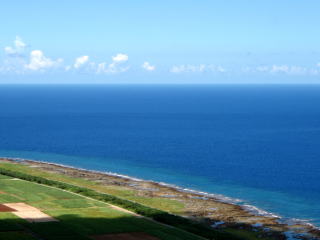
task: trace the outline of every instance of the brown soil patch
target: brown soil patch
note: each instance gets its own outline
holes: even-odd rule
[[[0,212],[13,212],[17,210],[14,209],[9,207],[2,204],[0,204]]]
[[[6,207],[13,209],[13,214],[28,221],[29,222],[48,222],[59,221],[54,218],[42,212],[36,208],[31,206],[24,203],[10,203],[6,204],[2,204]]]
[[[4,192],[0,191],[0,194],[7,194]]]
[[[159,238],[158,238],[142,232],[138,232],[134,233],[128,233],[112,234],[108,234],[102,235],[94,236],[90,237],[95,240],[159,240]]]

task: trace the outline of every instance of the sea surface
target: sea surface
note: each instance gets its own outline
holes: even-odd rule
[[[294,218],[306,220],[320,227],[320,86],[312,85],[142,85],[0,85],[0,156],[25,158],[52,162],[96,170],[114,172],[145,179],[164,182],[201,191],[223,195],[237,199],[239,204],[253,205],[287,219]]]

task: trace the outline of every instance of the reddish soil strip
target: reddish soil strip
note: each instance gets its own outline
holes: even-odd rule
[[[12,212],[16,211],[16,210],[7,206],[0,204],[0,212]]]
[[[7,194],[4,192],[0,191],[0,194]]]
[[[137,232],[135,233],[127,233],[113,234],[109,234],[93,236],[91,238],[95,240],[143,240],[159,240],[159,238],[157,238],[148,234],[141,232]]]

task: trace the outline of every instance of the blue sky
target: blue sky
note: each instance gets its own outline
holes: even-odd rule
[[[151,1],[143,0],[131,1],[127,0],[107,1],[100,0],[82,1],[49,1],[27,0],[29,1],[2,0],[1,4],[0,27],[0,83],[172,83],[176,84],[185,83],[320,83],[320,2],[316,0],[270,0],[266,1],[242,0],[217,1],[213,0],[173,0]]]

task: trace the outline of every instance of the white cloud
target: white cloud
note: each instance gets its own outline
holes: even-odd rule
[[[274,66],[270,67],[270,72],[273,73],[290,73],[290,67],[287,65],[272,65]]]
[[[30,72],[41,71],[52,68],[60,66],[63,60],[61,59],[53,60],[45,56],[41,50],[32,50],[28,56],[25,54],[27,45],[21,38],[17,36],[12,47],[8,46],[4,48],[5,54],[6,54],[1,67],[0,68],[0,73],[4,73],[25,74]]]
[[[228,71],[224,68],[220,66],[216,66],[218,67],[215,67],[216,71],[221,73],[226,72]]]
[[[11,55],[16,53],[16,50],[14,48],[10,47],[5,47],[4,50],[6,54]]]
[[[113,62],[116,63],[124,62],[128,61],[128,55],[120,53],[118,54],[117,55],[112,57]]]
[[[257,69],[257,71],[262,72],[268,72],[269,71],[269,67],[267,66],[258,66]],[[252,69],[250,68],[249,68],[247,69]]]
[[[273,65],[271,66],[259,66],[255,69],[259,72],[264,72],[274,74],[280,73],[296,75],[303,74],[307,74],[309,71],[309,69],[304,67],[297,66],[281,65]]]
[[[112,57],[112,61],[109,65],[105,62],[99,63],[97,66],[96,73],[100,74],[101,73],[118,73],[127,71],[129,68],[129,66],[124,65],[128,60],[129,59],[128,55],[120,53],[115,56]]]
[[[107,72],[108,67],[106,62],[101,62],[103,63],[99,63],[97,66],[97,73],[103,73]]]
[[[65,71],[69,71],[72,67],[70,65],[66,65],[68,66],[65,66]]]
[[[72,65],[68,65],[64,67],[65,71],[68,71],[76,69],[77,70],[84,70],[88,71],[93,69],[89,69],[92,68],[94,64],[95,65],[93,62],[89,62],[89,56],[85,55],[83,56],[77,57]]]
[[[226,69],[221,66],[209,65],[203,64],[199,64],[201,65],[177,65],[173,66],[170,70],[170,72],[175,73],[195,73],[212,72],[222,73],[226,72]]]
[[[25,68],[29,70],[36,71],[50,68],[55,67],[62,63],[63,60],[62,59],[52,60],[49,58],[45,57],[42,51],[38,50],[32,50],[30,54],[30,60],[29,64],[27,64],[26,63]]]
[[[184,68],[183,66],[173,66],[170,70],[170,72],[174,73],[178,73],[183,72]]]
[[[145,62],[142,64],[142,68],[143,68],[148,71],[154,71],[155,70],[155,66],[150,64],[149,62]]]
[[[297,66],[293,65],[285,65],[287,64],[279,65],[274,65],[276,64],[269,66],[268,65],[260,66],[253,68],[251,72],[259,72],[273,74],[278,74],[297,75],[318,75],[319,71],[316,69],[308,67]]]
[[[15,58],[9,57],[11,58],[6,58],[3,62],[0,67],[0,73],[3,74],[9,73],[18,74],[23,74],[25,71],[24,64],[25,66],[25,59],[23,58],[17,57],[13,57]]]
[[[89,56],[82,56],[77,58],[76,58],[75,62],[73,66],[76,70],[77,69],[81,67],[87,63],[88,63],[89,59]]]
[[[106,62],[102,62],[97,65],[97,68],[96,73],[118,73],[125,72],[130,69],[129,68],[128,66],[119,66],[119,65],[115,63],[107,64]]]
[[[204,64],[200,64],[202,65],[183,65],[173,66],[170,71],[174,73],[193,72],[191,73],[200,72],[204,72],[204,71],[206,67]]]
[[[27,46],[19,36],[16,36],[15,43],[16,48],[25,48]]]
[[[14,42],[14,47],[12,47],[8,46],[4,48],[5,53],[9,56],[17,56],[22,55],[26,47],[27,46],[19,36],[16,36],[16,38]]]

